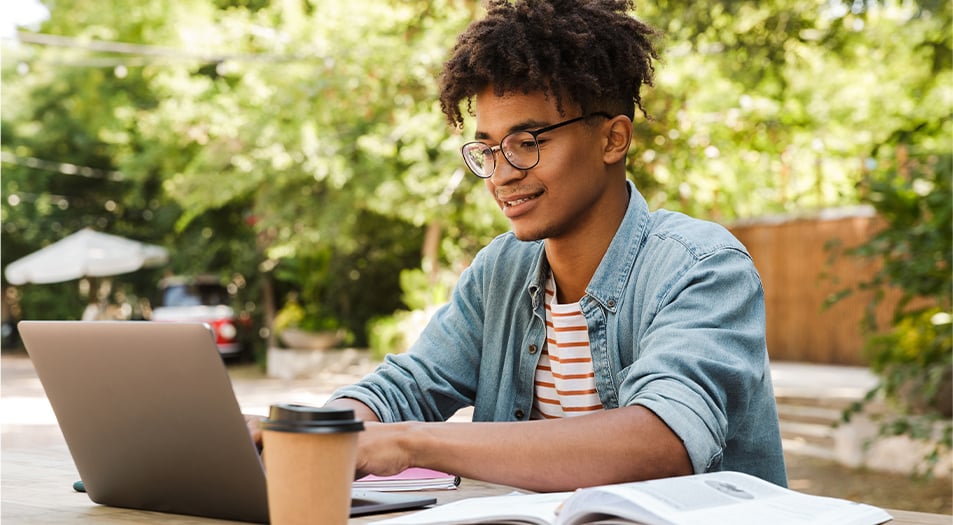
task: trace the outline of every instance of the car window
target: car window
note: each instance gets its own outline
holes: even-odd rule
[[[171,285],[164,290],[162,304],[169,307],[180,306],[192,306],[201,304],[200,298],[196,295],[192,293],[186,285]]]

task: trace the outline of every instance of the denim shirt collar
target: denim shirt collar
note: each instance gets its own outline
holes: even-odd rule
[[[626,180],[629,196],[627,210],[611,243],[586,289],[587,295],[610,311],[615,313],[641,247],[647,234],[650,216],[647,203],[642,195],[637,191],[633,182]],[[535,265],[528,274],[526,289],[532,301],[534,310],[540,307],[546,280],[551,270],[545,255],[544,243],[538,240],[539,252]],[[633,236],[621,235],[617,232],[636,232]]]

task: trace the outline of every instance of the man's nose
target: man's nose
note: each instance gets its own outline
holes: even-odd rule
[[[505,157],[505,152],[499,150],[495,152],[496,168],[489,180],[495,186],[501,186],[516,180],[520,180],[526,176],[526,170],[515,168]]]

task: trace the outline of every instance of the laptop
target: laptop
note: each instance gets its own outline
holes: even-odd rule
[[[258,451],[250,435],[210,328],[200,323],[168,323],[141,321],[21,321],[17,328],[48,398],[89,498],[96,503],[110,506],[259,523],[269,522],[265,471]],[[423,507],[436,503],[435,498],[419,494],[353,491],[351,516]]]

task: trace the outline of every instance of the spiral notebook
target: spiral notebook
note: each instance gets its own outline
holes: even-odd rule
[[[354,488],[386,492],[394,492],[428,490],[452,490],[457,488],[461,481],[459,476],[435,470],[415,467],[407,469],[394,476],[381,476],[369,475],[356,480],[353,484]]]

